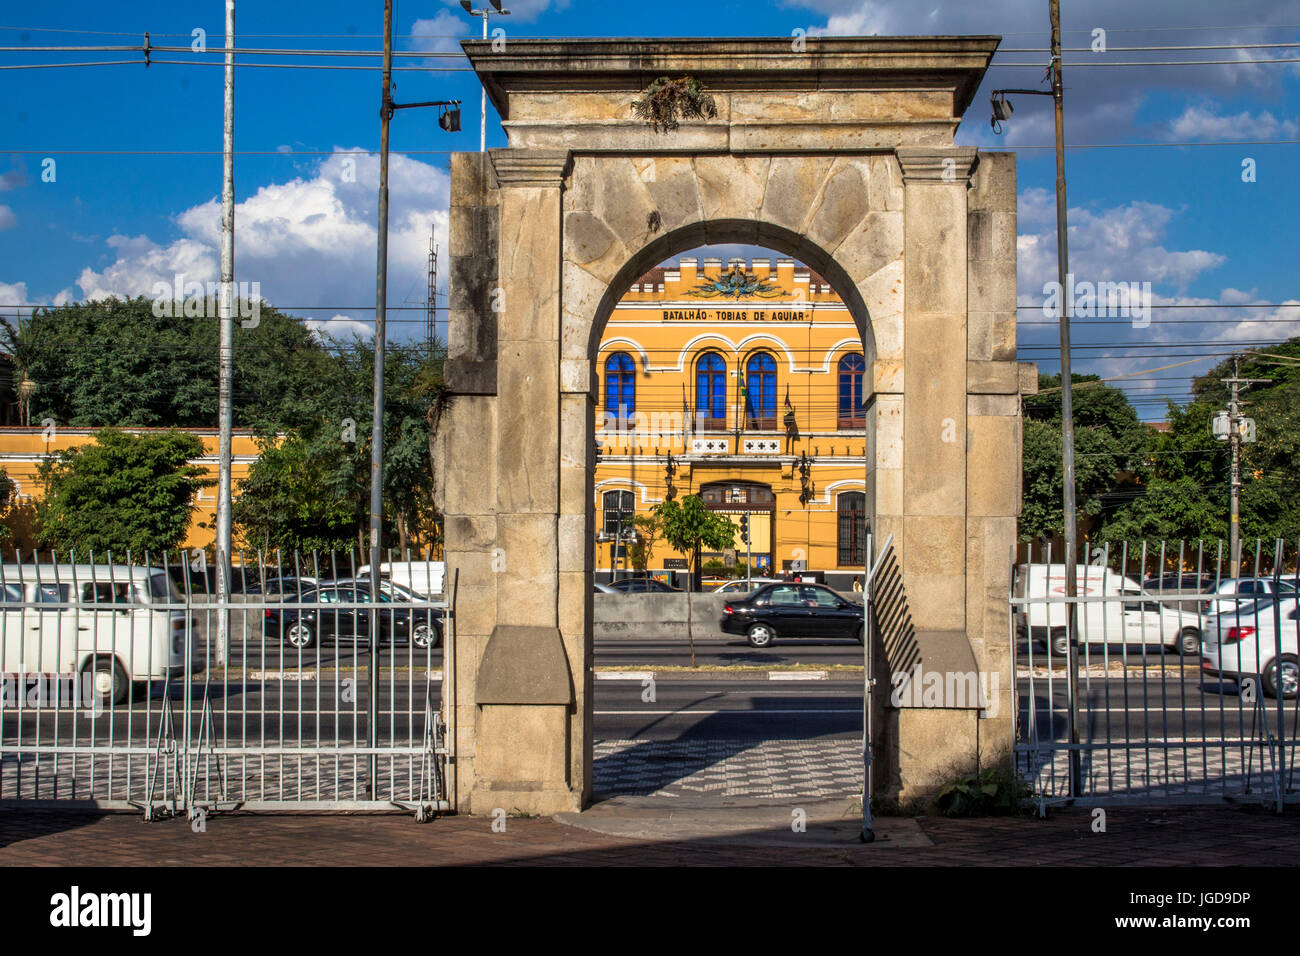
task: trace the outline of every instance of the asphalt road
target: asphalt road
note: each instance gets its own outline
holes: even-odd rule
[[[802,680],[677,678],[667,673],[648,680],[632,671],[628,677],[596,680],[594,695],[596,737],[666,739],[739,736],[792,739],[861,732],[862,687],[859,679]],[[1252,734],[1263,718],[1275,722],[1276,700],[1263,699],[1264,717],[1229,683],[1192,675],[1162,681],[1096,677],[1081,696],[1080,725],[1084,739],[1140,740],[1146,737],[1218,738]],[[207,686],[216,725],[224,735],[281,740],[365,736],[366,671],[333,670],[289,680],[263,677],[223,681],[219,677]],[[31,740],[40,726],[42,737],[51,739],[57,720],[60,740],[75,729],[80,740],[93,732],[98,740],[144,740],[155,733],[163,709],[162,688],[157,684],[148,700],[139,696],[91,721],[87,710],[74,719],[69,708],[6,707],[2,723],[4,742],[15,740],[21,722],[24,740]],[[422,668],[381,669],[377,697],[380,722],[385,738],[398,739],[422,729],[427,695]],[[1040,739],[1065,740],[1068,699],[1065,681],[1037,681],[1032,700]],[[170,708],[179,728],[186,707],[182,686],[173,683]],[[193,686],[189,709],[194,719],[202,717],[204,683],[201,677]],[[1030,715],[1029,680],[1019,683],[1021,727],[1027,727]],[[1300,713],[1295,700],[1284,702],[1288,738],[1294,738]],[[442,685],[438,678],[428,684],[431,707],[439,708]]]

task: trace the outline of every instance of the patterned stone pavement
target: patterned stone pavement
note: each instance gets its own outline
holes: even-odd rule
[[[1082,753],[1083,792],[1089,796],[1132,799],[1150,802],[1171,798],[1238,799],[1271,799],[1280,753],[1277,747],[1257,740],[1242,740],[1154,738],[1147,741],[1134,741],[1132,747],[1085,748]],[[1017,754],[1018,767],[1040,796],[1050,799],[1068,795],[1070,771],[1068,750],[1034,749],[1026,744]],[[1292,769],[1297,756],[1296,743],[1288,743],[1285,782],[1293,786],[1296,780]]]
[[[860,740],[838,738],[798,740],[711,739],[662,741],[636,740],[605,740],[595,742],[594,790],[597,797],[636,796],[677,798],[707,796],[762,799],[829,798],[861,794],[863,766]]]

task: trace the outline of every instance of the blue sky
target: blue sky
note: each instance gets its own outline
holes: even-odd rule
[[[1188,380],[1235,347],[1300,334],[1300,309],[1241,308],[1255,303],[1299,303],[1297,238],[1300,62],[1122,68],[1113,61],[1300,59],[1300,47],[1155,53],[1113,51],[1116,47],[1300,42],[1300,0],[1065,2],[1065,26],[1065,59],[1067,130],[1068,154],[1072,271],[1082,280],[1151,282],[1155,303],[1197,307],[1154,311],[1150,327],[1077,319],[1075,370],[1125,375],[1201,356],[1196,364],[1135,378],[1127,385],[1145,418],[1162,417],[1164,397],[1185,398]],[[222,70],[211,65],[141,65],[138,53],[0,52],[0,65],[131,59],[130,65],[0,71],[0,307],[149,292],[160,278],[216,279],[218,260]],[[373,301],[376,158],[358,152],[378,145],[377,71],[247,68],[237,78],[237,279],[258,280],[268,300],[341,331],[364,327],[364,306]],[[927,3],[799,0],[699,4],[660,0],[649,18],[643,5],[562,0],[515,0],[510,17],[492,21],[510,36],[769,35],[987,33],[1004,35],[1003,48],[958,134],[961,143],[1019,150],[1021,301],[1033,305],[1055,273],[1053,161],[1052,142],[1050,99],[1021,96],[1004,136],[988,129],[988,89],[1039,85],[1045,54],[1047,36],[1044,0],[931,0]],[[434,110],[400,112],[394,122],[390,305],[413,307],[394,316],[396,335],[421,330],[430,225],[446,250],[447,151],[477,149],[479,85],[462,57],[406,59],[399,65],[444,68],[397,73],[397,100],[463,99],[463,131],[439,131]],[[190,45],[199,28],[213,50],[222,44],[223,3],[47,1],[37,8],[0,14],[0,46],[137,44],[146,29],[154,45]],[[239,45],[266,48],[377,50],[382,23],[382,2],[289,4],[240,0]],[[457,53],[456,39],[481,29],[451,1],[398,4],[399,51]],[[1021,312],[1022,356],[1052,370],[1056,332],[1039,311]],[[378,61],[359,58],[316,60],[271,55],[256,60],[358,66]],[[506,144],[489,104],[488,146]],[[1108,54],[1091,52],[1096,28],[1105,29]],[[155,61],[218,58],[156,52]],[[1242,161],[1254,159],[1256,181],[1242,182]],[[1260,145],[1203,145],[1240,140],[1271,141]],[[54,182],[41,180],[52,159]]]

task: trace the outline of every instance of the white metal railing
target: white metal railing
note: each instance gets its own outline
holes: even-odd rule
[[[1024,561],[1012,557],[1010,642],[1017,684],[1016,764],[1041,804],[1080,799],[1117,802],[1259,800],[1280,808],[1292,797],[1298,724],[1300,592],[1296,588],[1296,545],[1260,542],[1238,562],[1229,562],[1222,543],[1115,544],[1092,549],[1089,564],[1076,566],[1077,597],[1066,597],[1064,564],[1049,564],[1031,547]]]
[[[371,602],[371,580],[352,576],[352,555],[253,555],[235,567],[225,601],[208,592],[213,579],[201,560],[175,557],[40,554],[0,563],[0,802],[140,808],[150,818],[160,812],[198,814],[223,808],[344,809],[403,807],[422,819],[449,807],[446,788],[447,740],[441,705],[442,647],[455,622],[445,599],[404,588],[399,576],[441,581],[441,565],[420,570],[392,563],[393,578],[378,583],[380,601]]]

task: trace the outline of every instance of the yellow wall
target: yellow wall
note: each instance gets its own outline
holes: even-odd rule
[[[92,442],[98,429],[77,428],[59,426],[53,429],[13,427],[0,428],[0,465],[17,484],[16,544],[24,548],[30,547],[30,527],[25,527],[24,517],[29,515],[30,507],[43,493],[37,469],[45,456]],[[211,546],[215,540],[215,527],[201,528],[200,523],[215,525],[216,485],[201,490],[192,510],[191,526],[183,545],[187,549]],[[247,475],[258,454],[258,447],[251,433],[237,429],[232,435],[232,491],[237,498],[239,484]],[[218,469],[218,434],[216,429],[193,429],[189,432],[200,438],[208,454],[192,463],[203,467],[212,479],[216,480]],[[132,434],[146,434],[164,429],[122,429]]]
[[[593,489],[598,531],[603,529],[604,492],[631,489],[640,514],[664,499],[669,454],[677,467],[674,481],[679,498],[715,481],[745,481],[769,486],[775,494],[770,557],[775,572],[787,561],[803,557],[809,569],[833,573],[845,581],[855,568],[837,565],[837,497],[844,492],[865,493],[865,430],[861,427],[840,427],[838,392],[839,362],[848,353],[863,354],[861,337],[848,310],[822,278],[790,260],[683,260],[651,271],[623,297],[605,329],[598,357],[597,443],[602,448]],[[756,351],[766,351],[776,362],[775,429],[754,428],[745,416],[738,375]],[[726,361],[725,430],[699,429],[696,376],[699,358],[712,350]],[[617,410],[608,404],[608,358],[620,352],[630,356],[635,367],[635,415],[624,423],[614,421]],[[758,287],[745,295],[709,295],[705,280],[726,281],[728,274]],[[751,521],[756,554],[766,550],[769,518],[757,514]],[[810,460],[811,500],[801,504],[798,465],[805,452]],[[786,394],[793,407],[799,438],[790,442],[784,424]],[[679,554],[660,543],[649,565],[654,570]],[[609,542],[597,544],[597,571],[609,570],[611,557]],[[743,560],[745,549],[738,536],[736,544]]]

